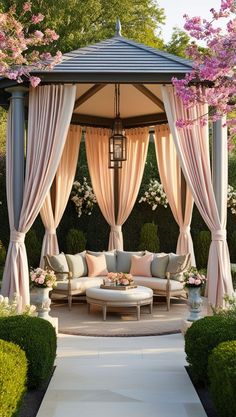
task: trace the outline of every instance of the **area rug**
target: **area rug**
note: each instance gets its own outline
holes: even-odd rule
[[[182,324],[188,314],[188,309],[186,300],[172,299],[170,311],[166,311],[166,304],[164,300],[162,301],[158,299],[154,302],[153,315],[148,314],[148,309],[145,305],[141,309],[141,318],[138,322],[136,315],[136,310],[131,308],[124,310],[116,311],[109,309],[107,315],[107,320],[103,322],[101,306],[92,306],[89,314],[86,301],[73,302],[71,312],[67,304],[61,300],[52,303],[51,316],[58,317],[58,323],[59,333],[75,335],[112,337],[110,336],[140,336],[157,335],[173,333],[177,333],[181,331]]]

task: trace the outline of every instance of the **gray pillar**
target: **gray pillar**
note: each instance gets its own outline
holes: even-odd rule
[[[222,126],[225,122],[224,118],[213,123],[213,128],[212,151],[212,179],[214,191],[220,219],[221,221],[225,214],[224,202],[227,197],[228,177],[228,156],[227,133],[227,128]]]
[[[13,190],[14,212],[14,224],[16,229],[18,230],[20,214],[22,206],[24,185],[24,156],[25,146],[24,113],[24,96],[28,89],[24,87],[18,86],[7,88],[6,91],[11,93],[12,119],[12,135],[11,139],[12,141],[13,163]]]

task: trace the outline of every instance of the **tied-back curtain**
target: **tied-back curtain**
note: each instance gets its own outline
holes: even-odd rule
[[[109,138],[111,135],[111,130],[99,128],[87,128],[86,131],[86,140],[85,138],[87,160],[93,189],[99,206],[104,217],[111,227],[109,242],[109,249],[115,248],[120,249],[122,245],[122,238],[121,231],[116,231],[114,208],[114,170],[108,168],[108,156]],[[114,245],[110,244],[113,240]]]
[[[13,208],[14,201],[13,196],[13,161],[11,132],[11,117],[9,117],[8,124],[7,153],[7,195],[9,211],[9,218],[11,234],[7,257],[4,271],[2,287],[2,294],[6,296],[12,297],[15,291],[21,297],[23,306],[29,303],[29,274],[27,256],[24,241],[25,235],[32,225],[38,214],[41,208],[55,176],[61,157],[65,143],[69,127],[74,105],[76,90],[76,86],[72,85],[50,85],[30,89],[29,100],[29,110],[28,133],[26,167],[23,200],[19,223],[19,225],[14,225]]]
[[[223,305],[223,298],[225,294],[232,295],[233,291],[232,281],[230,267],[230,260],[226,238],[227,190],[227,158],[224,159],[225,169],[225,175],[222,179],[222,185],[224,192],[222,204],[223,210],[220,218],[215,198],[211,177],[211,172],[209,152],[208,125],[202,126],[198,122],[190,129],[177,129],[175,122],[179,119],[186,119],[199,120],[200,116],[207,114],[208,110],[207,105],[197,104],[191,109],[184,108],[182,102],[176,95],[173,86],[162,86],[162,94],[169,125],[171,130],[182,169],[199,211],[212,234],[212,240],[209,253],[208,264],[208,300],[211,305]]]
[[[71,125],[67,137],[63,152],[53,184],[54,204],[52,202],[52,198],[51,191],[49,191],[42,207],[40,213],[45,229],[45,233],[42,246],[40,265],[43,268],[44,264],[43,256],[47,254],[51,255],[59,253],[58,241],[57,239],[56,230],[61,220],[69,198],[75,175],[82,133],[82,126]]]
[[[181,178],[182,174],[180,164],[177,155],[174,142],[171,134],[168,125],[160,125],[155,127],[155,146],[156,154],[160,176],[172,213],[180,229],[176,252],[178,254],[182,254],[191,253],[191,262],[192,266],[196,266],[192,239],[190,231],[190,225],[192,217],[193,203],[193,198],[188,185],[186,185],[185,200],[184,204],[185,206],[184,213],[182,206]]]
[[[127,219],[131,212],[136,201],[142,180],[146,160],[149,141],[149,127],[128,129],[125,131],[127,139],[127,160],[122,163],[122,167],[119,171],[119,205],[117,223],[120,228]]]

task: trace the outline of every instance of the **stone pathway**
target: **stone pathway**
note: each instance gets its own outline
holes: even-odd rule
[[[155,417],[207,417],[185,369],[184,338],[179,334],[175,335],[147,337],[129,337],[123,338],[113,337],[91,337],[59,335],[58,340],[58,348],[57,367],[38,413],[37,417]]]

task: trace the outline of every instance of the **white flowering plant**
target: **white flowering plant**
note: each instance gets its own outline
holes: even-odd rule
[[[15,293],[12,300],[11,299],[10,301],[8,297],[2,297],[4,296],[0,295],[0,317],[5,317],[14,316],[20,314],[26,315],[29,316],[36,316],[36,307],[33,305],[26,305],[22,311],[20,313],[19,310],[20,300],[16,293]]]
[[[196,268],[192,267],[190,270],[184,273],[184,286],[188,288],[197,287],[201,287],[205,285],[206,279],[205,275],[201,274]]]
[[[83,215],[81,214],[91,215],[94,206],[97,202],[97,200],[92,188],[88,183],[86,177],[83,177],[83,182],[75,181],[73,185],[72,193],[72,197],[71,199],[74,203],[79,218]]]
[[[145,203],[149,204],[152,208],[154,212],[158,206],[161,205],[165,207],[166,208],[168,204],[168,201],[162,184],[160,184],[157,180],[153,179],[151,179],[148,185],[148,189],[144,192],[144,195],[140,198],[139,203]]]
[[[228,191],[227,200],[227,204],[228,208],[230,208],[232,214],[236,215],[236,191],[232,186],[228,185]]]
[[[54,271],[47,269],[43,270],[42,268],[38,268],[30,270],[31,287],[55,288],[57,284],[56,281],[56,276],[54,272]]]

